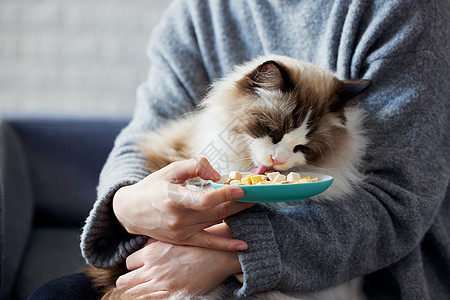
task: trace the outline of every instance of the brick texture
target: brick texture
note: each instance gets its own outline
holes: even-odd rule
[[[118,115],[131,114],[134,105],[136,88],[145,78],[149,65],[145,52],[149,35],[171,0],[98,0],[94,1],[86,0],[69,1],[57,0],[0,0],[0,113],[77,114],[99,114]]]

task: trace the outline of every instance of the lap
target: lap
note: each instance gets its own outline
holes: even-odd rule
[[[53,300],[51,299],[58,300],[62,299],[67,300],[77,300],[82,299],[87,300],[100,299],[100,295],[97,290],[93,287],[91,282],[89,278],[84,274],[80,273],[81,274],[76,274],[70,275],[55,279],[45,284],[37,289],[29,296],[27,300]]]

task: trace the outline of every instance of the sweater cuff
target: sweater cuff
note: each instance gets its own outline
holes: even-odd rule
[[[281,259],[279,251],[268,215],[268,211],[266,207],[257,205],[240,213],[229,217],[226,221],[230,228],[233,234],[233,238],[244,240],[249,245],[247,250],[238,252],[239,259],[242,268],[244,280],[243,284],[236,280],[227,280],[225,283],[229,290],[237,297],[244,297],[259,292],[271,290],[277,285],[281,278]]]
[[[81,251],[83,256],[89,264],[99,268],[111,268],[124,261],[126,257],[140,248],[148,240],[148,236],[133,235],[129,234],[119,223],[114,214],[112,207],[112,200],[115,193],[118,189],[124,186],[130,185],[136,183],[133,181],[124,181],[109,190],[104,198],[96,202],[87,219],[81,237]]]

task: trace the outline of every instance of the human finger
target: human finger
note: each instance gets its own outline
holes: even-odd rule
[[[164,290],[160,290],[156,287],[154,281],[150,280],[137,285],[136,285],[126,290],[123,294],[124,298],[127,299],[166,299],[164,298],[156,298],[162,295],[169,295],[169,291]]]
[[[128,256],[126,260],[126,268],[130,271],[131,271],[135,270],[144,266],[144,256],[145,254],[143,249],[141,249]]]
[[[211,165],[206,158],[202,157],[194,158],[188,160],[175,162],[169,165],[166,170],[166,175],[171,182],[180,184],[191,178],[199,177],[205,180],[212,180],[216,181],[220,179],[220,175]]]
[[[232,238],[232,233],[230,227],[224,222],[219,222],[221,223],[217,223],[209,227],[204,229],[206,231],[213,234],[218,235],[229,238]]]
[[[149,238],[149,239],[141,248],[130,255],[126,258],[126,266],[129,271],[132,271],[141,267],[144,266],[145,262],[145,258],[148,252],[146,247],[151,244],[157,241],[156,239]]]
[[[148,299],[167,299],[170,297],[171,293],[168,291],[157,291],[138,298],[137,299],[147,300]]]
[[[232,239],[210,233],[204,230],[203,230],[190,237],[188,242],[190,246],[194,246],[211,249],[217,250],[228,251],[242,251],[248,249],[248,245],[245,241],[234,239]]]
[[[219,222],[225,219],[230,216],[249,208],[255,205],[255,203],[242,202],[236,201],[232,201],[220,204],[210,210],[204,212],[202,216],[202,222]]]
[[[228,187],[224,187],[206,192],[203,193],[201,200],[198,204],[197,210],[208,210],[218,206],[220,204],[236,200],[242,198],[245,194],[244,190],[238,187],[230,186]]]
[[[132,271],[144,266],[144,262],[142,258],[140,253],[135,252],[126,259],[126,268],[130,271]]]
[[[223,221],[228,217],[251,207],[255,205],[255,203],[251,203],[234,201],[223,203],[214,208],[210,210],[205,210],[193,212],[189,214],[185,214],[183,218],[177,224],[178,228],[184,228],[188,226],[196,232],[200,230],[205,229],[212,234],[219,235],[223,236],[223,234],[218,233],[213,230],[209,230],[212,226],[217,224]],[[230,236],[231,239],[231,233]]]
[[[137,272],[140,270],[138,269],[132,271],[120,276],[116,281],[116,287],[119,288],[126,288],[135,286],[139,284],[141,284],[147,280],[143,280],[141,272]]]
[[[239,199],[243,197],[245,193],[242,188],[236,187],[225,187],[206,192],[194,191],[181,186],[176,184],[168,184],[168,195],[172,202],[180,206],[191,209],[199,211],[204,211],[209,210],[223,203],[233,201]]]

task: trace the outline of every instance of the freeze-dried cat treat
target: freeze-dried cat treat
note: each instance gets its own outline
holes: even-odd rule
[[[267,174],[268,178],[271,180],[269,181],[274,181],[275,177],[281,174],[278,172],[271,172]]]
[[[231,171],[233,172],[230,172],[229,177],[229,179],[234,180],[240,180],[244,177],[243,176],[240,172],[235,171]]]
[[[299,183],[305,183],[316,182],[319,180],[316,178],[312,178],[308,175],[301,177],[299,181]]]
[[[280,183],[284,181],[286,181],[286,176],[282,174],[277,174],[279,175],[276,175],[272,181],[276,183]]]
[[[290,172],[287,176],[275,171],[269,171],[265,172],[265,175],[249,174],[243,177],[242,173],[235,171],[230,172],[228,180],[223,184],[234,185],[259,185],[282,184],[305,183],[313,182],[317,182],[319,180],[316,178],[311,179],[310,175],[302,176],[298,173],[294,172]]]
[[[299,181],[300,179],[300,174],[295,172],[290,172],[287,176],[287,181]]]

